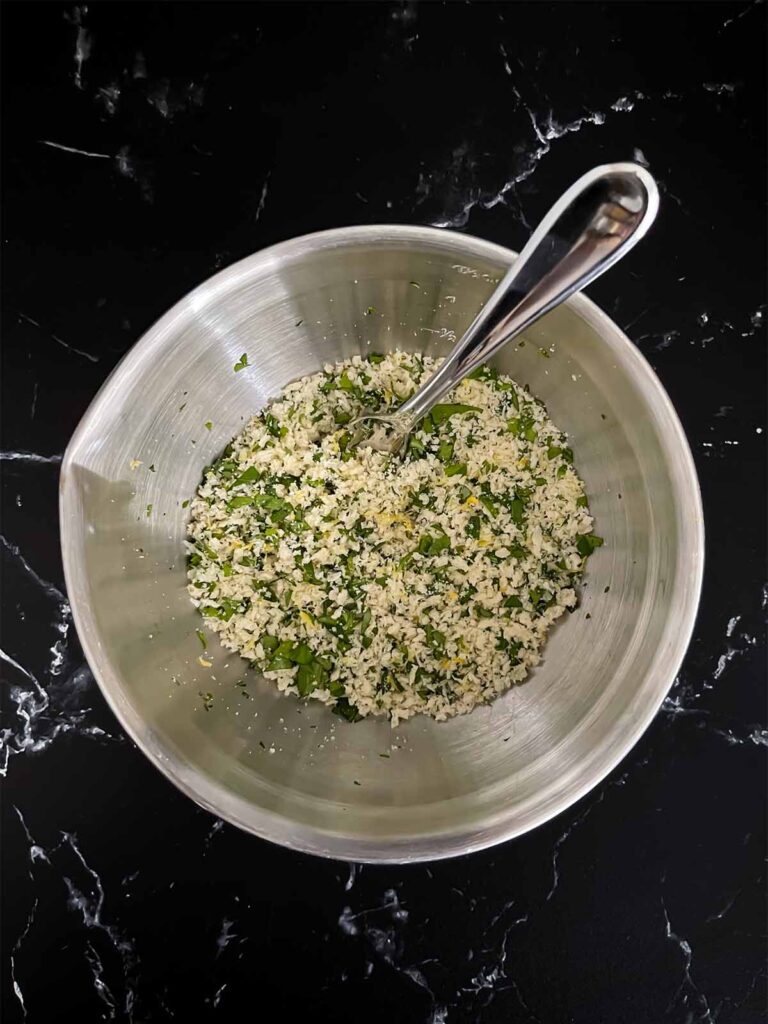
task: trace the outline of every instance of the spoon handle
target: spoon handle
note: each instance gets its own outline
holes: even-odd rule
[[[418,421],[465,377],[543,315],[604,272],[622,257],[643,237],[655,218],[659,203],[658,189],[653,178],[645,168],[632,163],[615,163],[595,168],[576,181],[547,213],[493,294],[439,369],[397,412],[410,423]]]

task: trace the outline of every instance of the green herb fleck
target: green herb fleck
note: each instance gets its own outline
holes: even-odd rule
[[[433,407],[429,415],[434,426],[439,426],[451,417],[455,415],[481,411],[479,407],[458,403],[448,403],[446,404],[438,404]]]
[[[454,445],[452,441],[445,441],[440,444],[437,454],[439,460],[444,463],[449,463],[453,455]]]
[[[260,481],[259,480],[263,477],[260,471],[254,467],[249,467],[235,479],[231,486],[236,487],[248,483]]]
[[[354,723],[360,721],[362,718],[356,706],[350,703],[346,697],[342,697],[337,700],[332,710],[334,714],[338,715],[349,722]]]
[[[236,374],[248,366],[248,358],[247,353],[244,352],[241,356],[239,360],[235,363],[233,369]]]
[[[489,494],[480,494],[480,500],[481,502],[493,518],[496,518],[498,514],[498,507]]]
[[[316,576],[314,566],[311,561],[306,561],[301,564],[302,575],[303,581],[308,583],[317,584],[319,581]],[[311,614],[307,612],[304,614]]]
[[[508,431],[517,437],[521,437],[530,442],[534,442],[537,437],[537,432],[534,426],[534,419],[529,415],[524,414],[520,416],[509,420],[507,425]]]
[[[287,428],[281,425],[275,416],[270,413],[263,414],[263,419],[268,432],[274,437],[281,438],[287,434]]]
[[[230,510],[234,510],[241,507],[251,505],[252,499],[249,495],[240,495],[234,497],[227,502],[227,508]]]
[[[472,516],[467,524],[466,531],[467,535],[475,539],[479,539],[481,530],[482,522],[481,518],[477,516]]]
[[[434,628],[429,622],[422,627],[424,631],[427,644],[434,650],[439,653],[443,653],[446,640],[446,634]]]
[[[315,661],[311,661],[308,663],[300,663],[296,674],[295,681],[300,696],[305,697],[318,688],[322,680],[322,675],[325,671],[319,663]]]
[[[494,381],[498,380],[499,374],[497,370],[487,365],[483,364],[475,369],[468,375],[468,379],[484,381]]]
[[[508,507],[514,523],[518,526],[522,526],[525,517],[524,510],[524,504],[522,500],[516,497],[510,502]]]
[[[450,540],[447,535],[441,534],[437,536],[426,534],[420,538],[417,549],[418,553],[426,556],[433,557],[450,548]]]
[[[577,544],[577,551],[584,557],[588,557],[592,554],[594,550],[603,545],[604,539],[591,533],[578,536]]]

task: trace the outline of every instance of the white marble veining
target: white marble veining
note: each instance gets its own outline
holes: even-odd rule
[[[658,1018],[674,1024],[725,1024],[747,1016],[764,981],[763,970],[722,968],[730,991],[723,997],[713,950],[723,949],[758,891],[747,855],[757,841],[737,813],[742,794],[733,791],[723,846],[705,877],[696,862],[702,842],[722,826],[716,807],[696,834],[697,812],[688,819],[675,770],[706,762],[713,773],[756,773],[768,747],[768,730],[758,720],[768,582],[710,603],[683,669],[641,745],[595,791],[557,821],[480,859],[412,870],[279,859],[281,854],[190,805],[158,779],[157,793],[127,796],[122,773],[134,771],[133,752],[112,720],[79,651],[67,597],[57,575],[13,517],[35,516],[37,488],[52,485],[67,437],[47,429],[49,389],[42,360],[24,378],[19,427],[0,458],[13,497],[0,545],[16,628],[7,630],[0,653],[9,706],[0,734],[0,773],[20,824],[10,839],[22,848],[17,921],[7,949],[9,997],[19,1019],[36,1024],[40,999],[39,949],[59,963],[48,933],[54,921],[66,939],[66,956],[82,970],[83,1003],[94,1020],[193,1020],[184,1003],[187,986],[202,992],[194,1017],[228,1020],[286,938],[270,916],[291,914],[303,965],[318,963],[335,998],[399,986],[405,1011],[428,1024],[554,1021],[547,989],[562,979],[556,960],[545,964],[546,983],[537,982],[525,951],[555,952],[569,942],[602,940],[570,915],[588,871],[607,940],[642,942],[653,968],[648,979],[632,981],[642,994],[669,992]],[[725,125],[742,113],[748,70],[722,64],[696,74],[613,72],[582,101],[540,67],[553,57],[542,45],[521,66],[516,26],[509,20],[481,49],[495,68],[494,99],[517,116],[515,132],[486,154],[468,116],[425,154],[416,135],[401,155],[404,185],[381,183],[364,164],[351,163],[344,184],[346,218],[428,217],[439,227],[485,229],[484,215],[499,207],[498,235],[529,226],[524,208],[561,159],[594,147],[595,162],[631,156],[661,176],[671,234],[684,221],[705,249],[723,221],[680,183],[684,159],[661,149],[659,124],[669,132],[689,109],[712,120],[712,146]],[[230,117],[242,96],[222,96],[216,73],[172,61],[146,39],[129,39],[121,63],[102,60],[116,42],[99,25],[104,13],[80,4],[60,17],[62,86],[78,114],[62,124],[44,118],[30,123],[28,148],[13,156],[38,163],[51,182],[81,173],[110,190],[149,235],[150,217],[174,208],[163,191],[164,161],[176,159],[198,186],[217,167],[223,138],[196,119]],[[745,287],[738,303],[712,289],[688,253],[667,252],[672,313],[642,282],[624,294],[617,319],[662,376],[687,359],[704,387],[717,366],[750,359],[765,336],[765,294]],[[283,216],[301,220],[309,206],[303,185],[291,192],[279,151],[253,171],[236,216],[248,225],[241,236],[227,220],[226,197],[216,196],[219,234],[200,236],[207,267],[218,267],[279,236]],[[685,422],[705,488],[719,494],[746,460],[764,459],[765,423],[754,410],[746,416],[731,381],[714,388]],[[95,390],[118,347],[97,346],[85,303],[74,312],[22,293],[8,318],[30,352],[44,348],[54,376],[64,367]],[[404,2],[385,9],[380,41],[382,83],[389,84],[419,61],[435,24],[430,6]],[[633,813],[666,849],[643,848],[633,919],[615,924],[610,901],[627,876],[610,858],[619,854],[626,816]],[[56,768],[66,783],[103,772],[104,799],[41,801]],[[715,35],[722,44],[758,28],[759,0],[716,16]],[[115,224],[115,240],[134,259],[169,257],[154,236],[140,252],[123,222]],[[138,911],[179,939],[184,950],[153,946],[150,930],[132,932]],[[153,984],[169,959],[173,971],[185,960],[184,988]],[[130,321],[156,312],[142,294]],[[119,828],[122,815],[144,833],[137,838]],[[704,876],[713,889],[700,907],[698,886]],[[283,95],[271,98],[291,131]],[[590,1010],[574,1004],[571,1016],[581,1024]],[[446,325],[439,336],[449,343],[456,334]],[[320,173],[314,186],[330,191]],[[163,226],[175,230],[172,211]],[[174,914],[184,925],[173,934]]]

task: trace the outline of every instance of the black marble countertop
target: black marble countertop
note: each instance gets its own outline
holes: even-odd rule
[[[744,3],[104,4],[3,4],[3,639],[3,1020],[7,1022],[291,1019],[337,1022],[544,1022],[548,1024],[750,1024],[765,1019],[765,627],[766,101],[764,4]],[[100,384],[137,337],[170,305],[218,268],[278,240],[336,225],[391,221],[451,226],[518,248],[556,194],[592,164],[630,158],[647,163],[662,185],[662,211],[651,237],[589,292],[627,332],[650,361],[675,402],[694,452],[705,500],[708,562],[700,616],[683,669],[653,726],[609,778],[558,819],[502,847],[452,861],[405,867],[353,867],[283,851],[217,821],[174,789],[121,732],[83,660],[64,591],[57,526],[57,469],[69,437]]]

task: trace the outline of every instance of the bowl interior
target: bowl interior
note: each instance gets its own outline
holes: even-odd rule
[[[644,730],[674,678],[693,624],[701,577],[702,539],[699,493],[686,441],[668,399],[646,362],[609,320],[581,296],[549,315],[495,361],[542,399],[556,424],[568,432],[604,545],[591,559],[579,609],[555,627],[540,665],[525,682],[489,706],[443,724],[416,717],[394,730],[381,718],[349,726],[318,704],[285,697],[212,639],[206,669],[196,631],[203,623],[187,599],[183,543],[189,499],[203,471],[250,417],[290,381],[345,356],[394,348],[446,353],[501,277],[513,254],[480,240],[434,229],[386,227],[337,230],[289,242],[250,257],[201,285],[151,328],[104,385],[70,443],[62,471],[62,530],[66,575],[76,621],[91,666],[121,722],[156,764],[198,802],[253,832],[294,847],[351,859],[419,859],[475,849],[523,831],[560,811],[606,774]],[[248,369],[232,372],[243,351],[248,354]],[[249,700],[235,684],[245,678]],[[200,693],[214,694],[208,711]]]

